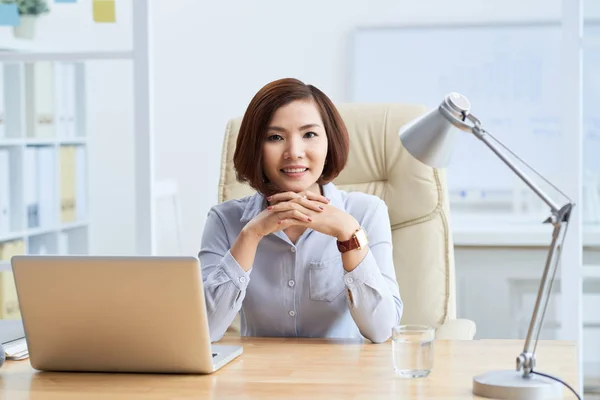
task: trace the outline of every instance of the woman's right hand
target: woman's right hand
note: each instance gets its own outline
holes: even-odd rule
[[[253,218],[244,228],[244,229],[260,238],[272,233],[283,230],[291,226],[296,225],[309,226],[311,221],[310,214],[322,212],[323,208],[320,203],[328,204],[328,199],[318,194],[307,191],[306,192],[296,193],[292,192],[286,193],[278,197],[284,197],[288,199],[269,206]]]

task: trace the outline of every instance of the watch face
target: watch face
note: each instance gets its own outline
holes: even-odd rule
[[[366,233],[363,228],[360,228],[355,234],[356,239],[357,239],[360,249],[368,244],[368,239]]]

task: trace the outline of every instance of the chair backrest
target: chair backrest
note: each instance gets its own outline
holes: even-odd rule
[[[405,104],[341,104],[337,106],[348,129],[350,138],[350,153],[347,166],[334,182],[339,189],[350,191],[360,191],[375,195],[384,200],[388,206],[392,229],[394,262],[404,308],[403,324],[425,324],[436,327],[450,319],[456,318],[455,281],[453,242],[449,226],[449,209],[445,171],[428,167],[408,154],[397,137],[400,127],[428,111],[425,107]],[[255,192],[247,185],[237,182],[232,160],[241,118],[229,120],[223,145],[219,192],[219,202],[250,195]]]

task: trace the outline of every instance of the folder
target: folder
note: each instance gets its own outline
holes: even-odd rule
[[[0,236],[7,234],[11,231],[10,222],[10,175],[9,150],[0,148]]]
[[[27,121],[27,137],[44,138],[55,137],[55,76],[53,63],[48,61],[40,61],[25,65],[26,77],[26,99]]]
[[[75,221],[77,216],[76,213],[76,173],[75,150],[75,146],[62,146],[60,149],[60,189],[61,193],[60,197],[61,201],[61,222],[66,223]]]
[[[27,214],[27,228],[34,228],[39,227],[39,204],[38,181],[37,175],[38,175],[36,147],[27,146],[24,151],[25,158],[24,171],[24,178],[23,183],[25,190],[25,203]]]
[[[77,120],[77,70],[75,63],[65,63],[64,68],[64,73],[63,75],[65,80],[63,89],[65,92],[65,106],[66,128],[67,136],[74,138],[78,136],[77,128],[76,124]]]
[[[6,121],[5,100],[5,96],[4,73],[4,65],[0,64],[0,139],[6,136]]]
[[[43,228],[54,228],[57,224],[58,219],[56,217],[57,213],[56,198],[56,186],[55,149],[49,146],[42,146],[37,148],[36,157],[36,170],[38,201],[38,212],[39,226]]]
[[[75,161],[76,167],[76,217],[78,221],[84,221],[87,217],[87,171],[86,148],[82,146],[77,146],[76,149]]]
[[[21,317],[18,303],[18,299],[12,271],[0,271],[0,319],[18,319]],[[23,240],[17,240],[13,241],[0,243],[0,261],[9,261],[15,255],[25,254],[25,244]]]

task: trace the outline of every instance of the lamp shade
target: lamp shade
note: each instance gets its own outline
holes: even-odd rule
[[[451,157],[457,132],[453,123],[463,121],[469,111],[470,105],[466,97],[454,92],[447,95],[439,107],[404,126],[399,132],[400,140],[407,151],[414,157],[427,165],[438,168],[446,167],[450,162]]]

